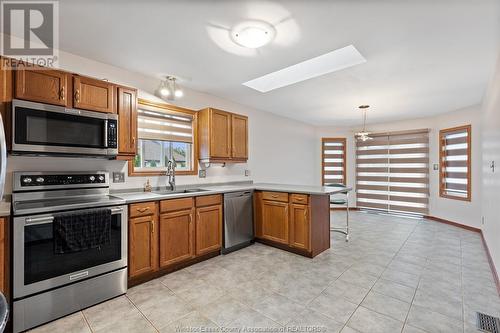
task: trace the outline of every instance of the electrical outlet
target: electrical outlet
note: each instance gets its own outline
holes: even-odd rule
[[[245,176],[248,176],[246,177],[250,176],[250,170],[246,169],[245,172]]]
[[[482,225],[486,224],[485,223],[485,218],[483,215],[481,218]]]
[[[439,170],[439,165],[437,164],[433,164],[433,170],[437,170],[435,171]]]
[[[206,178],[206,170],[199,170],[199,178]]]
[[[125,182],[125,173],[121,172],[114,172],[112,173],[113,179],[113,183],[121,183]]]

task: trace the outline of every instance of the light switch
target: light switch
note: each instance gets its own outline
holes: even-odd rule
[[[250,176],[250,170],[246,169],[245,172],[245,176],[248,176],[246,177]]]
[[[199,178],[206,178],[206,170],[199,170]]]
[[[122,172],[113,172],[113,183],[121,183],[125,182],[125,174]]]
[[[439,165],[437,164],[433,164],[433,170],[437,171],[438,169],[439,171]]]

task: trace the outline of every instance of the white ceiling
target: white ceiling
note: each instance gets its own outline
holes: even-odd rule
[[[500,38],[500,0],[427,0],[259,1],[184,1],[132,1],[60,0],[60,45],[63,50],[134,71],[157,77],[168,73],[187,78],[183,85],[263,110],[317,125],[357,125],[362,118],[357,106],[361,104],[372,104],[369,116],[370,123],[434,115],[481,102],[496,59]],[[351,44],[367,59],[366,63],[262,94],[241,84],[246,81]],[[255,52],[235,45],[228,40],[228,29],[240,22],[249,19],[265,20],[276,26],[277,33],[275,41]]]

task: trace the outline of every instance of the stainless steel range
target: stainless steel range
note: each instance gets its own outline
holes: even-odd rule
[[[125,293],[127,286],[127,207],[122,199],[109,195],[109,174],[105,172],[16,172],[13,176],[13,193],[12,197],[14,218],[13,223],[13,323],[15,332],[20,332]],[[106,226],[105,240],[96,245],[95,239],[91,239],[93,246],[82,246],[82,238],[88,237],[90,221],[94,232],[103,222]],[[60,248],[60,220],[69,217],[72,221],[78,221],[71,233],[66,229],[65,237],[71,237],[70,248]],[[80,234],[76,230],[87,232]]]

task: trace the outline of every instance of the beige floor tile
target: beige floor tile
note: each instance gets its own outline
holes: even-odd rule
[[[82,312],[77,312],[77,313],[70,315],[29,331],[33,333],[91,333],[90,328],[86,322]]]
[[[347,325],[361,332],[366,333],[400,333],[403,327],[403,322],[394,319],[371,310],[365,308],[360,306],[348,321]]]

